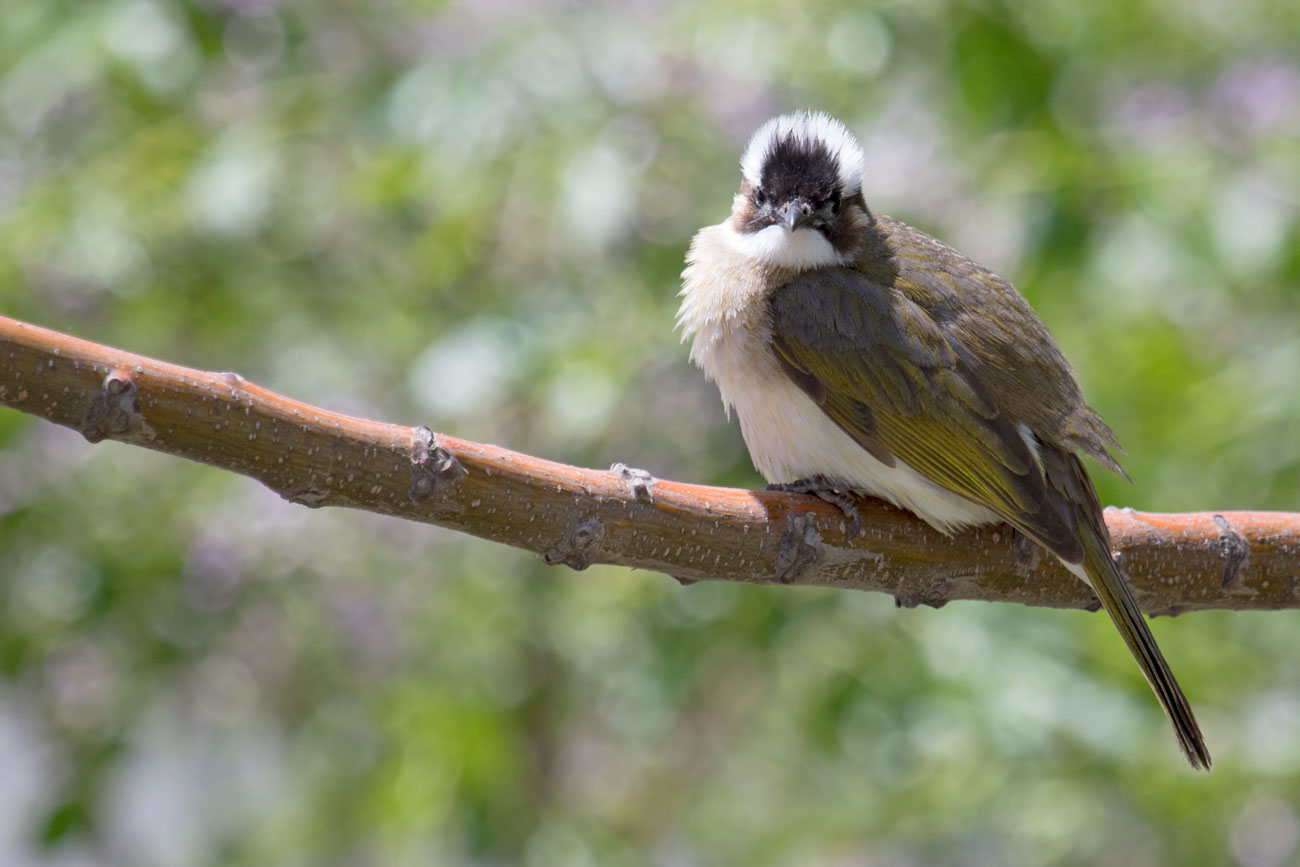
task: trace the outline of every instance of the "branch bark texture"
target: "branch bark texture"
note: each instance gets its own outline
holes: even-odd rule
[[[0,404],[76,429],[92,442],[113,438],[254,477],[292,502],[310,507],[345,506],[443,526],[536,552],[547,562],[579,568],[606,563],[665,572],[683,581],[716,580],[843,587],[891,593],[903,605],[940,605],[954,599],[1009,601],[1038,606],[1095,608],[1092,592],[1054,561],[1013,538],[1007,527],[989,527],[947,538],[908,513],[873,499],[861,499],[862,534],[849,541],[847,522],[835,507],[805,495],[709,487],[662,480],[618,465],[611,471],[578,468],[430,431],[347,416],[276,394],[233,373],[205,372],[129,353],[0,316]],[[1199,608],[1272,609],[1300,607],[1300,514],[1249,512],[1160,514],[1109,508],[1106,516],[1115,546],[1144,611],[1175,614]]]

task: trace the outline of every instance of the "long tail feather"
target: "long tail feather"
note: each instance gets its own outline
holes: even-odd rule
[[[1210,769],[1211,758],[1192,710],[1149,629],[1144,616],[1138,607],[1105,542],[1084,526],[1084,559],[1082,564],[1065,564],[1092,586],[1159,701],[1174,730],[1180,746],[1191,765],[1198,769]]]

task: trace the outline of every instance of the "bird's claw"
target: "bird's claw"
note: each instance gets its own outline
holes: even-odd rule
[[[810,494],[836,506],[850,522],[850,528],[847,537],[850,541],[862,531],[862,520],[851,490],[843,487],[827,477],[819,475],[789,483],[769,484],[765,490]]]

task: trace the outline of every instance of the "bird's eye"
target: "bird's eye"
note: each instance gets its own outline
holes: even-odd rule
[[[757,205],[762,206],[766,204],[767,200],[767,196],[765,192],[762,188],[758,188],[755,192],[754,199]]]

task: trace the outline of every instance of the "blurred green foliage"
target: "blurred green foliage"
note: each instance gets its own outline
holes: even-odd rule
[[[1105,501],[1155,510],[1295,508],[1300,491],[1300,5],[1259,0],[838,3],[315,2],[268,0],[5,0],[0,39],[0,312],[188,365],[231,370],[306,401],[599,467],[620,459],[671,479],[759,485],[715,392],[687,363],[672,327],[682,255],[692,231],[727,215],[745,136],[772,113],[811,105],[841,116],[860,136],[870,159],[869,203],[937,234],[1015,281],[1051,325],[1096,404],[1127,444],[1134,487],[1097,475]],[[0,863],[68,865],[715,865],[1230,864],[1268,867],[1300,860],[1300,634],[1293,613],[1198,613],[1154,627],[1200,716],[1218,764],[1208,777],[1188,772],[1144,684],[1104,617],[970,603],[908,612],[870,594],[677,584],[662,576],[599,567],[578,575],[485,542],[365,514],[298,509],[244,479],[113,443],[91,447],[68,431],[0,410]]]

